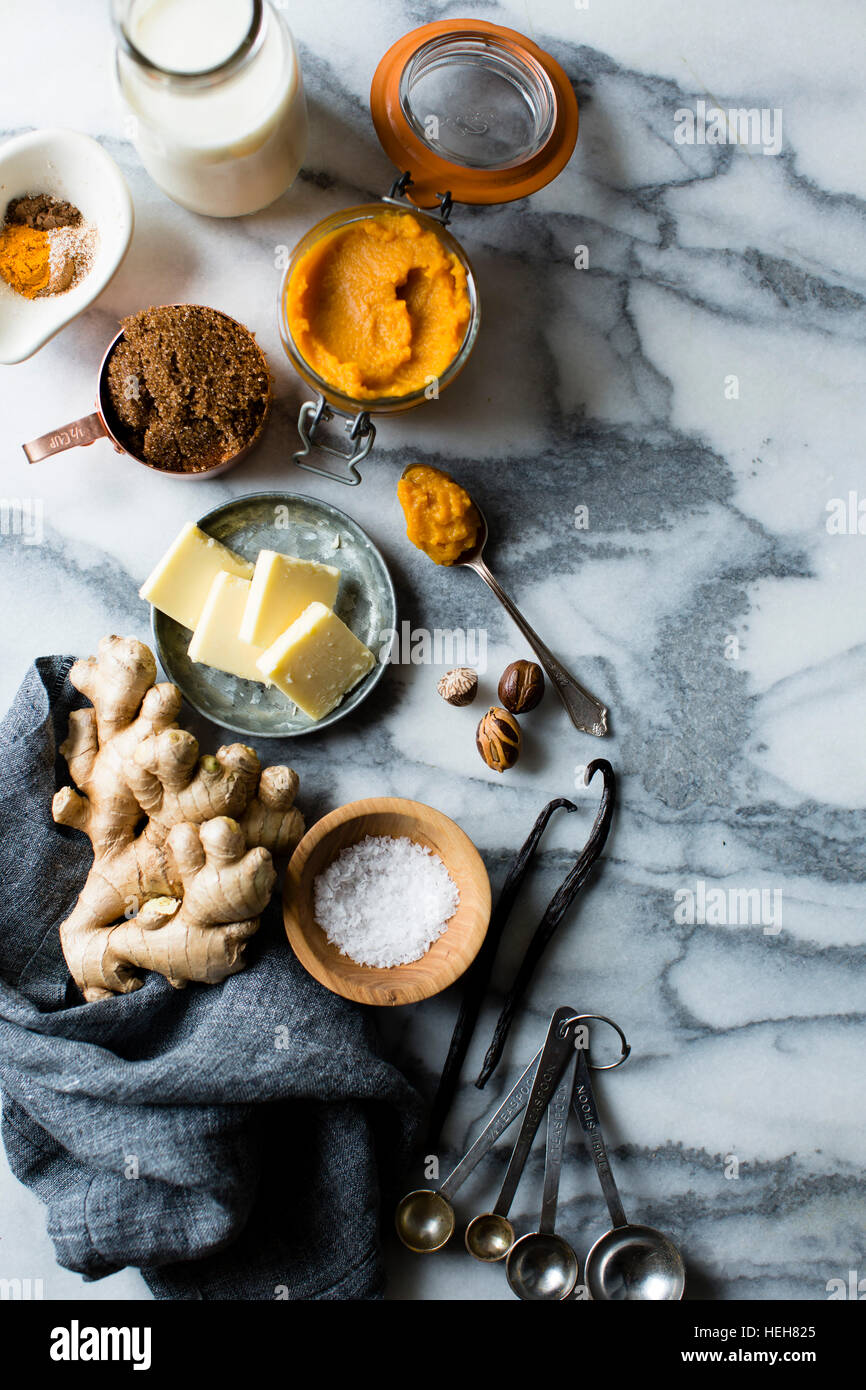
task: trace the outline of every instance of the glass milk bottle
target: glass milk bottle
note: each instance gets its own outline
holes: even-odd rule
[[[114,21],[118,37],[117,78],[131,121],[131,136],[148,173],[170,198],[190,210],[210,216],[229,217],[251,213],[269,205],[291,185],[302,163],[306,146],[307,118],[300,68],[291,33],[269,0],[114,0]]]

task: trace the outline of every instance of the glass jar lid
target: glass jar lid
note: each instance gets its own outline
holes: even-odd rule
[[[477,204],[505,202],[530,194],[554,179],[571,156],[577,137],[578,109],[574,91],[563,69],[551,56],[516,31],[479,20],[445,20],[423,26],[396,42],[383,57],[374,75],[371,91],[371,112],[378,137],[393,164],[413,178],[406,195],[421,207],[432,207],[447,190],[454,201]]]

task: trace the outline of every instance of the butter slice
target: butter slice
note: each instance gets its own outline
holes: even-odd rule
[[[240,624],[250,592],[251,581],[221,570],[213,580],[188,649],[188,655],[192,660],[245,679],[264,683],[266,679],[255,663],[262,654],[262,648],[243,641],[238,634]]]
[[[375,665],[375,656],[350,630],[335,613],[320,602],[313,601],[304,612],[263,654],[257,662],[258,670],[313,720],[319,720],[332,710],[340,701]]]
[[[140,590],[140,596],[160,611],[191,630],[196,629],[214,578],[223,571],[250,581],[254,567],[221,543],[208,535],[193,523],[187,523]]]
[[[315,600],[332,609],[337,596],[341,572],[332,566],[283,554],[270,550],[262,550],[258,556],[252,581],[252,586],[240,632],[241,638],[264,648],[270,646]]]

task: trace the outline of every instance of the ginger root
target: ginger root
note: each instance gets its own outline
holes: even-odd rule
[[[294,804],[299,778],[288,766],[262,767],[254,750],[238,743],[220,748],[216,754],[200,757],[197,739],[177,725],[182,695],[173,683],[156,684],[156,662],[149,648],[136,639],[110,636],[101,640],[97,657],[74,663],[69,681],[90,699],[92,707],[71,713],[68,736],[61,748],[77,790],[67,786],[54,795],[54,821],[81,830],[91,841],[95,859],[73,911],[60,928],[63,951],[72,976],[88,1002],[141,987],[141,970],[160,972],[177,989],[192,981],[214,984],[243,968],[245,943],[256,931],[277,879],[271,856],[290,852],[302,836],[305,822]]]

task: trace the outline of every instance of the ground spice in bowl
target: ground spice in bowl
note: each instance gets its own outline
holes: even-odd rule
[[[175,305],[148,309],[120,321],[124,333],[109,359],[106,382],[108,401],[114,418],[109,421],[118,440],[137,458],[168,472],[201,472],[237,455],[251,444],[264,423],[270,400],[271,382],[264,354],[249,331],[227,315],[202,305]]]
[[[56,199],[51,195],[40,193],[15,198],[8,204],[0,234],[0,276],[16,293],[30,299],[63,293],[80,283],[92,269],[97,239],[97,229],[85,221],[79,209],[70,203]]]

